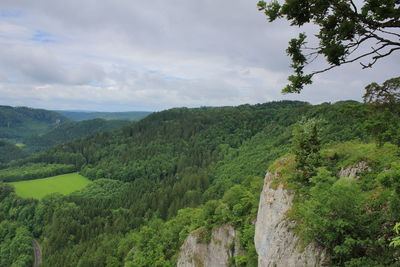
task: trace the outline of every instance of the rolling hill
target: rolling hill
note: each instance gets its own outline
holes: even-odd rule
[[[56,127],[50,131],[44,134],[40,135],[36,135],[29,137],[24,140],[24,143],[31,152],[35,152],[43,150],[52,146],[76,139],[82,137],[92,134],[97,133],[108,131],[124,126],[130,123],[129,121],[125,120],[114,120],[94,119],[89,120],[81,121],[70,121]]]
[[[52,111],[41,109],[37,109],[26,107],[22,107],[0,106],[0,138],[8,139],[15,142],[21,142],[23,139],[33,135],[46,133],[57,126],[69,121],[69,119],[58,113]]]
[[[109,120],[122,120],[137,121],[144,118],[145,117],[152,113],[153,112],[141,111],[118,112],[113,112],[79,111],[70,111],[60,110],[56,110],[54,111],[68,118],[75,121],[89,120],[99,118]]]
[[[257,266],[258,260],[254,242],[257,211],[267,169],[276,176],[276,182],[270,187],[280,191],[284,187],[291,192],[297,192],[292,213],[286,215],[291,222],[295,219],[303,242],[316,242],[330,253],[332,266],[386,266],[396,266],[396,249],[389,247],[390,240],[396,235],[392,228],[400,215],[398,192],[399,159],[396,146],[391,144],[376,146],[366,128],[371,111],[367,105],[351,101],[316,105],[295,101],[284,101],[261,104],[230,107],[177,108],[154,113],[139,121],[108,132],[98,133],[57,145],[23,160],[13,162],[11,168],[0,170],[3,181],[25,180],[65,173],[77,172],[93,181],[90,185],[67,196],[53,195],[43,198],[40,202],[19,198],[7,184],[0,183],[0,208],[5,219],[30,231],[26,232],[43,241],[44,255],[43,266],[176,266],[184,245],[195,235],[197,239],[193,246],[206,246],[212,241],[216,229],[234,229],[240,254],[233,254],[236,246],[229,246],[230,257],[225,266]],[[360,164],[366,167],[353,178],[337,176],[338,172],[350,172]],[[297,148],[306,159],[307,169],[299,165]],[[300,128],[310,122],[318,124],[318,128]],[[319,149],[311,156],[308,150],[310,145]],[[267,199],[271,205],[276,199]],[[11,229],[17,226],[3,225]]]

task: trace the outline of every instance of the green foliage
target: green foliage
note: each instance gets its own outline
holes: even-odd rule
[[[130,122],[126,120],[114,120],[94,119],[86,121],[77,122],[69,121],[69,119],[58,113],[51,111],[21,107],[0,106],[0,163],[23,158],[34,152],[37,152],[58,144],[99,132],[109,131],[126,125]],[[14,145],[15,141],[24,143],[24,147],[18,147]],[[119,115],[131,117],[136,115],[128,113]],[[106,117],[111,114],[98,114]],[[138,115],[143,116],[148,113],[139,113]]]
[[[362,126],[366,118],[365,105],[354,102],[326,103],[315,106],[301,102],[284,101],[251,106],[189,109],[183,108],[154,113],[142,120],[111,132],[99,133],[53,147],[28,158],[10,163],[11,170],[29,168],[30,164],[42,164],[46,168],[55,164],[69,164],[85,176],[95,181],[90,186],[66,196],[55,194],[47,196],[31,205],[24,203],[35,216],[26,216],[26,224],[32,233],[43,240],[44,259],[43,266],[117,266],[128,265],[139,266],[174,265],[180,247],[189,233],[194,232],[203,243],[209,241],[213,228],[226,224],[232,225],[238,232],[240,247],[247,252],[229,260],[238,266],[257,266],[257,258],[254,246],[254,222],[266,168],[276,159],[289,152],[291,136],[295,123],[303,117],[326,122],[320,133],[321,147],[330,142],[334,143],[356,139],[364,140],[368,137]],[[341,163],[348,159],[336,150],[331,157]],[[6,200],[7,214],[14,214],[11,203]],[[15,214],[32,214],[18,209]],[[4,194],[8,194],[8,187],[4,187]],[[391,205],[396,207],[394,199]],[[386,145],[380,149],[387,149]],[[288,161],[293,162],[291,156]]]
[[[65,117],[55,112],[39,109],[35,109],[24,107],[20,107],[0,106],[0,164],[27,157],[30,153],[26,147],[15,146],[15,143],[21,143],[26,138],[33,135],[46,133],[58,125],[61,125],[69,120]]]
[[[67,173],[75,171],[75,167],[73,165],[61,164],[54,164],[36,163],[32,163],[19,167],[13,167],[6,169],[0,170],[0,181],[7,182],[12,182],[24,180],[31,180],[46,177],[55,176],[55,175]]]
[[[304,68],[307,63],[307,59],[301,52],[301,48],[306,44],[305,40],[307,36],[303,33],[300,33],[298,39],[294,38],[289,41],[289,46],[285,52],[290,56],[292,61],[291,68],[293,68],[295,73],[294,75],[290,75],[288,79],[291,82],[281,91],[284,93],[300,93],[304,86],[312,83],[311,79],[313,75],[304,75]]]
[[[0,163],[6,163],[10,161],[23,158],[29,156],[28,152],[24,149],[4,139],[0,139]]]
[[[303,26],[310,23],[319,28],[319,32],[315,35],[318,40],[318,45],[314,47],[306,47],[306,34],[302,33],[299,37],[291,40],[287,52],[291,57],[294,74],[289,77],[290,84],[282,90],[286,93],[298,93],[302,90],[304,85],[310,84],[313,75],[327,71],[337,66],[363,60],[369,63],[360,63],[365,68],[372,67],[378,60],[392,54],[400,49],[397,30],[400,26],[399,16],[400,12],[400,6],[398,2],[390,0],[367,0],[362,3],[354,3],[353,1],[287,0],[282,3],[274,0],[267,4],[264,0],[258,2],[258,9],[264,12],[270,22],[274,21],[279,18],[283,18],[290,22],[291,26]],[[328,67],[305,75],[303,69],[319,55],[323,55],[329,65]],[[362,49],[371,40],[377,41],[376,45],[366,49]],[[307,54],[303,51],[312,51]]]
[[[320,122],[319,127],[321,142],[323,144],[334,144],[345,141],[356,140],[366,141],[370,139],[369,134],[365,128],[364,124],[369,115],[368,108],[363,104],[353,101],[341,101],[334,104],[324,103],[315,106],[306,114],[306,118],[314,118]]]
[[[398,185],[398,163],[399,159],[396,153],[396,148],[392,145],[386,145],[382,147],[377,147],[373,144],[364,144],[348,142],[329,147],[321,151],[323,167],[317,169],[317,173],[309,179],[310,184],[306,186],[294,186],[298,193],[294,201],[294,205],[289,216],[297,222],[296,229],[306,246],[309,242],[315,242],[325,248],[330,256],[330,265],[335,266],[395,266],[397,252],[389,246],[388,240],[395,240],[394,235],[390,226],[396,222],[400,216]],[[363,160],[368,166],[370,170],[357,173],[360,178],[337,177],[333,174],[344,168],[348,168],[354,165]],[[286,182],[291,182],[290,177],[286,177]],[[285,172],[291,174],[290,170]]]
[[[362,208],[365,204],[365,198],[355,181],[347,178],[342,178],[332,184],[330,182],[336,179],[323,173],[314,178],[315,186],[310,189],[310,198],[298,210],[297,218],[301,218],[301,227],[304,227],[301,235],[307,240],[316,240],[325,248],[329,251],[332,256],[331,260],[334,262],[339,261],[340,265],[357,255],[357,251],[361,250],[365,244],[361,230],[363,209]]]
[[[362,161],[368,162],[369,166],[373,167],[375,169],[381,170],[390,168],[392,163],[398,159],[398,155],[396,153],[396,146],[391,144],[387,143],[382,146],[377,147],[375,143],[367,143],[367,144],[355,141],[345,142],[337,144],[331,147],[325,149],[321,151],[323,158],[323,164],[330,167],[337,172],[342,168],[346,168]]]
[[[31,136],[24,140],[24,142],[28,147],[30,151],[35,152],[43,150],[52,146],[86,136],[91,134],[114,130],[123,126],[127,125],[130,121],[116,120],[93,119],[91,120],[76,122],[68,122],[60,125],[56,127],[50,131],[44,134]]]
[[[399,111],[397,105],[400,100],[400,77],[396,77],[385,81],[381,86],[376,83],[371,83],[365,87],[365,93],[363,97],[365,103],[368,103],[379,106],[385,106],[389,108],[393,112]]]
[[[40,109],[36,109],[24,107],[20,107],[0,106],[0,138],[4,138],[19,141],[29,136],[36,134],[40,134],[44,133],[48,131],[57,125],[61,124],[69,120],[67,118],[55,112]]]
[[[394,247],[399,247],[400,245],[400,229],[399,231],[400,227],[400,223],[396,223],[396,224],[393,229],[396,233],[399,236],[394,237],[391,242],[390,245]]]
[[[381,184],[387,188],[391,188],[394,189],[397,194],[400,195],[400,162],[393,162],[390,169],[378,175],[378,179]]]
[[[320,164],[321,159],[320,155],[321,143],[319,136],[318,121],[314,119],[311,119],[306,121],[302,121],[296,125],[293,131],[293,153],[295,154],[296,168],[299,172],[297,179],[304,182],[308,182],[307,179],[315,174],[315,170]]]
[[[11,223],[6,220],[0,223],[0,266],[21,267],[25,267],[32,266],[33,261],[32,246],[32,237],[29,231],[24,227],[20,226],[16,223]]]
[[[199,213],[195,210],[187,210],[185,209],[180,211],[175,219],[166,223],[158,219],[153,219],[139,230],[141,231],[132,234],[133,248],[125,259],[125,266],[157,266],[161,267],[166,266],[176,266],[176,253],[179,249],[178,245],[184,241],[181,239],[186,237],[188,229],[187,227],[192,223],[196,224],[196,221],[199,221]]]
[[[35,227],[34,216],[37,203],[36,201],[28,200],[24,200],[15,195],[11,186],[6,184],[0,183],[0,266],[4,266],[25,267],[32,266],[33,261],[32,244],[32,234],[30,230]]]
[[[372,111],[369,119],[366,123],[366,128],[370,131],[371,135],[376,139],[377,145],[382,146],[386,142],[390,142],[400,147],[400,130],[399,132],[400,123],[399,116],[393,113],[388,110],[384,110],[382,111]]]
[[[366,91],[364,95],[364,102],[368,103],[371,109],[369,118],[366,124],[367,128],[378,142],[378,145],[382,145],[385,142],[390,142],[400,147],[400,121],[399,117],[400,113],[400,77],[399,77],[386,80],[381,86],[376,83],[369,84],[365,89]]]

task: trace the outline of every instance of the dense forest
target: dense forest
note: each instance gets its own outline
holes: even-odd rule
[[[114,120],[94,119],[76,122],[70,121],[56,127],[50,131],[46,133],[39,135],[34,135],[27,138],[23,141],[27,148],[31,152],[35,152],[43,150],[52,146],[79,138],[88,135],[100,132],[109,131],[114,129],[119,128],[129,123],[129,121],[125,120]]]
[[[2,202],[2,215],[10,223],[28,230],[31,236],[41,240],[44,251],[43,266],[128,266],[175,266],[179,248],[188,234],[196,228],[204,232],[204,240],[208,240],[212,227],[230,222],[240,233],[240,245],[246,253],[236,256],[231,263],[237,266],[257,266],[257,258],[253,244],[254,232],[254,221],[257,211],[259,195],[267,168],[278,158],[294,150],[292,133],[298,132],[299,121],[318,121],[318,139],[321,147],[330,148],[351,140],[357,143],[370,142],[376,138],[368,133],[373,112],[367,105],[352,101],[339,102],[334,104],[326,103],[314,106],[304,102],[283,101],[264,104],[214,108],[208,107],[194,109],[178,108],[152,114],[142,120],[113,131],[99,133],[56,146],[22,160],[10,162],[0,173],[0,177],[12,176],[14,181],[34,177],[43,177],[70,171],[78,171],[95,182],[86,188],[66,196],[50,195],[39,202],[31,201],[24,213],[24,219],[13,216],[16,203],[24,205],[22,200]],[[360,231],[368,231],[369,240],[384,235],[386,240],[395,235],[388,223],[399,217],[395,209],[387,214],[392,219],[376,221],[377,228],[364,229],[362,223]],[[381,260],[379,256],[385,244],[371,244],[371,251],[358,251],[368,267]],[[317,166],[326,165],[329,171],[337,170],[339,161],[349,156],[337,152],[327,158],[337,160],[329,164],[329,160]],[[374,192],[375,182],[369,182],[357,189]],[[9,199],[19,199],[8,186],[2,185]],[[384,255],[388,265],[395,257],[392,250]],[[384,205],[396,199],[384,198],[379,200]],[[338,256],[340,260],[333,259],[333,263],[341,265],[346,261]],[[294,185],[303,183],[304,178],[294,178]],[[325,173],[315,169],[312,174],[319,177]],[[391,152],[390,161],[398,160],[396,153]],[[305,240],[316,237],[305,231]],[[12,242],[17,232],[5,237]],[[375,157],[387,152],[378,150]],[[351,251],[350,257],[360,258]],[[15,260],[10,254],[4,259]],[[390,195],[391,185],[389,181],[389,188],[386,195]],[[333,233],[343,230],[334,228]],[[355,213],[353,220],[359,220]]]
[[[36,152],[41,151],[52,146],[76,139],[81,137],[100,132],[109,131],[123,126],[128,124],[129,120],[117,120],[111,119],[107,120],[98,118],[80,121],[72,121],[60,114],[52,111],[22,107],[0,106],[0,167],[5,163],[15,160],[24,158]],[[96,115],[107,117],[114,113],[91,113],[91,117],[96,117]],[[148,114],[131,114],[122,114],[125,116],[147,115]]]
[[[21,145],[17,145],[10,141],[6,139],[0,139],[0,164],[14,160],[23,158],[28,156],[29,154]]]
[[[68,121],[69,119],[58,113],[42,109],[35,109],[26,107],[22,107],[0,106],[0,138],[7,139],[17,142],[22,142],[23,139],[32,135],[44,133],[63,123]]]
[[[56,110],[56,112],[72,120],[77,121],[90,120],[100,118],[100,119],[113,120],[122,120],[137,121],[143,118],[152,113],[153,112],[141,111],[116,112],[112,112],[78,111],[72,111],[60,110]]]

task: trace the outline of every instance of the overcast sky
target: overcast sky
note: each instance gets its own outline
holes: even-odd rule
[[[268,23],[266,17],[256,7],[257,0],[160,0],[146,1],[124,0],[71,0],[65,1],[43,0],[0,0],[0,105],[25,106],[52,109],[70,109],[107,111],[156,110],[184,106],[189,107],[252,104],[284,99],[295,99],[308,101],[312,103],[331,102],[348,99],[361,100],[364,86],[373,81],[380,82],[399,75],[400,59],[398,54],[377,63],[373,69],[361,70],[359,64],[348,65],[318,76],[313,85],[308,87],[299,95],[283,95],[279,92],[286,84],[290,62],[285,52],[289,39],[295,37],[300,30],[289,26],[285,21]]]

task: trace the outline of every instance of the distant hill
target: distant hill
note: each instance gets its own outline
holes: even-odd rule
[[[69,141],[85,136],[99,132],[103,132],[112,130],[126,125],[131,122],[127,120],[115,120],[95,119],[91,119],[93,120],[88,120],[76,122],[74,121],[70,121],[58,126],[49,132],[45,134],[32,136],[24,140],[24,143],[31,152],[35,152],[43,150],[57,144],[63,143]]]
[[[9,162],[9,161],[25,157],[29,155],[23,148],[14,144],[9,141],[4,139],[0,139],[0,166],[2,162],[3,163]]]
[[[57,112],[43,109],[37,109],[26,107],[22,107],[0,106],[0,164],[16,159],[24,158],[33,152],[37,152],[55,145],[85,136],[99,132],[109,131],[123,126],[129,123],[133,120],[138,120],[149,114],[149,112],[119,112],[115,113],[99,112],[66,112],[72,119]],[[84,120],[87,118],[93,118],[102,116],[106,119],[94,119]],[[116,120],[114,118],[125,118]]]
[[[153,112],[141,111],[118,112],[99,112],[77,111],[71,111],[58,110],[54,111],[57,112],[70,119],[76,121],[88,120],[93,119],[99,118],[109,120],[125,120],[136,121],[141,119],[152,113]]]
[[[8,139],[14,142],[19,142],[28,137],[33,135],[45,133],[69,120],[68,118],[56,112],[42,109],[35,109],[26,107],[22,107],[0,106],[0,138]]]

